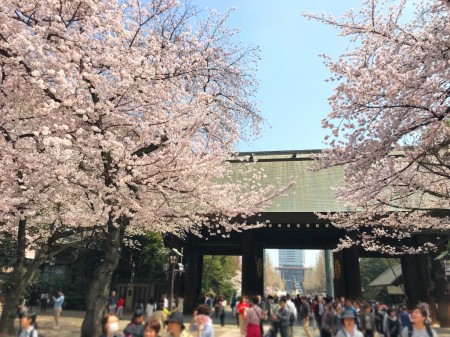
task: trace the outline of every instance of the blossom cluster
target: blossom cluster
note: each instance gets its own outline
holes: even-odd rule
[[[448,117],[450,110],[450,62],[450,8],[447,1],[418,1],[415,5],[415,11],[411,18],[404,13],[408,9],[406,1],[395,1],[370,0],[364,2],[360,11],[349,11],[339,20],[331,16],[308,14],[306,16],[332,26],[340,30],[340,35],[349,38],[352,46],[336,60],[324,55],[325,63],[332,73],[330,80],[336,83],[335,92],[329,99],[332,111],[323,122],[323,127],[331,130],[326,139],[327,148],[319,158],[317,168],[345,165],[345,178],[337,193],[357,214],[339,214],[333,219],[337,225],[345,227],[358,227],[361,232],[354,239],[352,243],[364,244],[369,250],[385,246],[389,251],[396,250],[388,244],[383,245],[384,238],[393,236],[403,242],[404,235],[421,232],[438,234],[449,230],[450,226],[450,169],[450,158],[449,154],[450,132]],[[415,247],[417,252],[434,246]],[[400,243],[398,252],[406,250]]]
[[[232,221],[238,214],[250,215],[261,209],[277,192],[274,186],[259,188],[256,182],[262,175],[249,166],[243,174],[249,177],[248,182],[226,180],[231,168],[227,162],[237,140],[259,130],[261,118],[253,100],[256,87],[254,72],[257,50],[244,48],[231,42],[235,31],[228,29],[226,23],[229,12],[222,15],[212,12],[205,21],[196,21],[196,9],[173,0],[128,1],[106,0],[0,0],[0,200],[0,222],[4,228],[15,233],[18,219],[27,219],[27,234],[30,242],[38,242],[56,231],[84,228],[95,231],[120,226],[119,218],[132,219],[127,226],[128,231],[153,230],[181,235],[187,231],[201,233],[200,227],[205,226],[222,235],[243,225]]]

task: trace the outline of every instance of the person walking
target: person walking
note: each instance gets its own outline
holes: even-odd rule
[[[149,299],[148,303],[147,303],[145,312],[146,314],[147,319],[148,321],[153,314],[153,313],[156,309],[156,304],[154,299],[152,298],[150,299]]]
[[[108,300],[108,307],[109,313],[111,313],[116,314],[117,300],[118,300],[116,296],[116,292],[112,290]]]
[[[311,313],[310,317],[312,321],[313,329],[315,330],[317,326],[317,323],[315,317],[316,308],[318,301],[318,296],[315,296],[312,300],[310,304],[311,312]]]
[[[31,312],[36,312],[36,307],[38,303],[39,297],[39,296],[36,290],[34,289],[33,289],[30,295],[28,302],[28,308],[30,311]]]
[[[205,294],[205,299],[204,304],[208,306],[210,308],[210,312],[212,311],[213,307],[213,301],[211,296],[209,295],[211,294]]]
[[[401,337],[438,337],[436,330],[432,329],[429,323],[428,318],[429,313],[426,307],[420,305],[415,308],[411,314],[411,326],[403,328]]]
[[[187,332],[184,325],[184,315],[180,312],[175,311],[170,314],[165,323],[167,324],[168,328],[168,337],[192,337],[192,335]]]
[[[117,303],[116,315],[120,320],[123,319],[123,309],[125,301],[123,297],[124,296],[119,296],[119,300],[118,298]]]
[[[362,332],[357,329],[356,322],[356,318],[354,312],[351,310],[345,310],[341,316],[341,320],[343,327],[342,329],[338,331],[336,337],[363,337],[363,336]]]
[[[135,303],[133,310],[135,310],[140,309],[143,313],[145,308],[144,304],[144,300],[142,298],[138,298],[140,299]],[[176,306],[172,305],[172,309]]]
[[[374,337],[375,325],[375,317],[371,310],[372,309],[370,305],[366,303],[363,307],[363,310],[361,314],[361,329],[365,337]]]
[[[100,336],[101,337],[123,337],[122,333],[119,330],[119,321],[117,316],[111,313],[107,313],[107,314],[103,316],[101,324],[102,324],[102,332]]]
[[[214,297],[213,304],[215,316],[216,319],[219,318],[219,305],[220,297],[221,296],[217,295]]]
[[[274,299],[272,295],[268,295],[267,297],[266,304],[267,317],[271,317],[274,314],[272,310],[273,309]]]
[[[410,316],[405,306],[401,306],[400,309],[399,313],[399,317],[402,327],[402,328],[411,326],[411,321]]]
[[[311,336],[310,327],[310,320],[311,310],[308,302],[306,296],[302,296],[300,299],[299,311],[298,316],[299,314],[299,318],[304,330],[307,337],[313,337]]]
[[[390,308],[387,312],[388,316],[386,324],[386,331],[385,333],[386,337],[399,337],[401,333],[401,323],[399,318],[398,318],[396,310],[394,308]]]
[[[47,307],[49,300],[49,296],[48,292],[44,292],[41,294],[40,301],[40,312],[46,312]]]
[[[158,304],[156,311],[155,310],[151,318],[152,319],[156,319],[160,323],[161,327],[163,327],[167,318],[167,316],[163,307],[161,303],[159,306]]]
[[[387,315],[386,311],[387,309],[385,305],[381,303],[377,305],[377,309],[375,313],[375,326],[376,330],[378,333],[379,337],[385,337],[386,325],[387,319]]]
[[[226,302],[222,296],[219,300],[219,315],[221,327],[224,327],[225,325],[225,312]]]
[[[338,302],[335,309],[334,323],[335,331],[334,336],[336,336],[338,331],[339,331],[344,328],[343,327],[343,326],[341,318],[343,313],[343,309],[341,304],[342,303]]]
[[[245,332],[245,321],[248,309],[250,307],[245,296],[242,296],[240,301],[237,306],[237,310],[239,317],[239,325],[241,336],[242,337],[244,337],[246,333]]]
[[[236,311],[237,299],[236,294],[234,294],[232,299],[231,302],[231,308],[233,315],[236,315]]]
[[[163,300],[164,304],[164,308],[168,310],[169,308],[169,300],[166,295],[164,295]]]
[[[297,311],[295,305],[291,299],[291,297],[288,293],[286,296],[286,306],[287,308],[290,313],[289,334],[289,337],[293,337],[294,335],[294,324],[297,319]]]
[[[262,327],[261,329],[263,312],[259,305],[259,296],[253,296],[251,302],[251,307],[247,310],[247,314],[245,320],[245,325],[246,337],[262,337]]]
[[[17,333],[17,337],[38,337],[39,333],[38,335],[36,320],[36,312],[26,311],[21,315],[20,320],[19,329]]]
[[[59,329],[59,319],[61,315],[63,303],[64,303],[65,298],[63,293],[62,290],[58,290],[57,295],[58,296],[57,298],[53,297],[54,305],[53,307],[54,311],[54,316],[55,324],[54,328],[57,329]]]
[[[359,316],[357,312],[355,307],[353,305],[353,301],[349,300],[351,299],[346,299],[345,301],[345,305],[343,306],[343,310],[345,311],[349,310],[354,314],[355,318],[355,323],[358,330],[360,329],[360,323]]]
[[[143,336],[144,326],[144,311],[140,308],[138,308],[134,310],[132,319],[130,323],[125,327],[124,332],[123,331],[125,337],[141,337]]]
[[[273,303],[271,303],[269,310],[270,314],[271,315],[267,317],[270,319],[271,323],[269,330],[269,333],[264,334],[265,337],[276,337],[278,333],[280,330],[280,319],[278,318],[279,302],[278,297],[272,299]]]
[[[277,319],[280,321],[279,326],[281,337],[288,337],[289,335],[290,320],[291,314],[286,305],[286,299],[282,297],[279,301],[279,307],[277,315]]]
[[[208,305],[201,304],[194,312],[193,318],[189,327],[189,331],[193,332],[197,332],[196,337],[214,337],[214,329],[212,320],[210,317],[210,309]]]
[[[321,336],[326,337],[332,337],[334,333],[335,329],[334,324],[334,315],[332,311],[331,304],[325,304],[324,307],[324,311],[322,319]]]
[[[143,337],[159,337],[159,333],[161,329],[161,326],[158,320],[152,318],[146,321],[144,328]]]
[[[322,320],[324,312],[324,308],[323,299],[322,297],[318,297],[317,304],[315,307],[314,314],[318,330],[319,329],[320,337],[324,337],[322,334]]]
[[[276,316],[280,307],[279,304],[279,300],[281,299],[277,296],[274,296],[273,303],[270,308],[271,314],[273,317],[274,315]]]

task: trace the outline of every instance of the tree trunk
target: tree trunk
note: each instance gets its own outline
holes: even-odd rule
[[[8,290],[5,297],[5,300],[0,321],[0,336],[11,336],[15,335],[14,321],[17,315],[17,306],[19,302],[22,293],[24,289],[20,287],[15,287]]]
[[[0,337],[5,336],[17,335],[14,326],[14,321],[17,315],[17,307],[25,289],[31,283],[40,267],[48,258],[55,255],[66,248],[64,247],[56,247],[56,249],[49,248],[49,243],[42,245],[39,250],[36,250],[36,254],[33,260],[30,264],[26,264],[25,249],[26,251],[26,219],[21,219],[19,222],[17,237],[16,260],[11,277],[8,281],[9,285],[7,292],[6,290],[5,300],[0,321]],[[55,241],[55,238],[50,238],[49,241]]]
[[[22,277],[22,275],[15,274],[10,282],[15,285],[9,289],[6,294],[5,298],[5,302],[2,313],[0,321],[0,336],[9,336],[17,334],[14,327],[14,321],[17,315],[17,307],[23,293],[26,288],[32,281],[36,273],[39,269],[40,263],[33,263],[25,269],[27,269],[26,273]]]
[[[26,260],[25,256],[26,242],[26,219],[21,219],[19,222],[17,237],[16,260],[11,277],[8,281],[9,285],[5,296],[5,300],[0,321],[0,336],[6,336],[15,335],[14,321],[17,315],[17,307],[24,291],[33,279],[41,264],[45,259],[45,254],[43,250],[39,251],[30,265],[25,266]]]
[[[22,282],[16,282],[21,280],[24,272],[26,240],[26,219],[24,218],[19,220],[17,236],[16,261],[13,268],[14,270],[10,280],[9,281],[9,288],[6,293],[5,302],[0,320],[0,335],[2,336],[16,333],[14,332],[14,320],[16,316],[16,310],[21,296],[24,290],[24,286]]]
[[[101,320],[106,311],[111,279],[112,274],[116,268],[118,264],[120,256],[120,248],[121,240],[123,236],[124,230],[129,221],[128,219],[121,219],[117,222],[121,225],[117,228],[110,224],[108,230],[105,242],[103,246],[102,259],[100,264],[95,271],[86,296],[86,311],[82,326],[81,337],[98,337],[101,333]]]

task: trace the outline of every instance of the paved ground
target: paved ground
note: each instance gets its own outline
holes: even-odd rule
[[[38,313],[37,321],[39,325],[39,332],[46,337],[76,337],[80,335],[80,329],[84,315],[84,312],[80,311],[63,311],[60,321],[61,328],[58,330],[53,329],[54,323],[52,312],[48,311],[47,313]],[[219,320],[213,318],[215,325],[215,337],[240,337],[240,333],[235,320],[230,313],[227,316],[225,327],[220,327]],[[436,328],[439,337],[450,337],[450,329],[444,329]],[[300,326],[296,326],[294,330],[294,337],[305,337],[303,330]],[[122,330],[129,321],[131,315],[125,315],[124,320],[120,320],[120,329]],[[314,337],[319,337],[318,330],[310,329]],[[186,316],[185,322],[189,322],[191,318]],[[265,327],[266,332],[269,326]],[[19,323],[16,319],[16,325]]]

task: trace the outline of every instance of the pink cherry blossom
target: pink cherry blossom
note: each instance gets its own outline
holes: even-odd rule
[[[199,233],[198,224],[209,224],[209,214],[218,214],[214,222],[222,224],[226,233],[241,226],[228,221],[238,214],[252,214],[261,209],[276,192],[274,187],[257,188],[254,183],[242,181],[224,182],[232,167],[228,162],[236,140],[258,132],[261,118],[253,100],[256,84],[253,74],[256,50],[243,48],[231,42],[234,32],[224,25],[229,14],[221,15],[213,13],[193,30],[194,11],[173,1],[59,1],[20,1],[0,0],[1,110],[0,122],[1,172],[0,220],[14,233],[18,218],[25,217],[34,230],[29,230],[30,242],[49,235],[47,224],[57,221],[58,226],[91,227],[117,220],[121,216],[133,218],[126,230],[132,231],[142,229],[169,232],[181,235],[187,230]],[[257,182],[262,175],[248,165],[241,173]]]
[[[329,147],[318,160],[317,168],[345,165],[344,181],[337,191],[338,197],[348,202],[349,209],[357,212],[329,215],[335,224],[352,230],[357,235],[343,239],[342,245],[357,241],[367,249],[384,249],[390,253],[422,251],[435,248],[430,244],[417,248],[403,246],[406,237],[418,232],[437,233],[448,232],[450,225],[448,210],[450,206],[450,178],[448,147],[450,140],[450,130],[448,122],[450,73],[449,58],[450,15],[448,1],[420,1],[416,3],[414,15],[409,19],[405,18],[406,1],[397,1],[394,6],[391,1],[369,0],[364,2],[359,12],[351,11],[338,20],[331,16],[311,14],[304,14],[309,18],[317,20],[340,30],[340,35],[349,38],[352,42],[351,47],[335,61],[325,55],[324,60],[332,75],[330,79],[338,84],[329,100],[332,111],[322,124],[332,132],[325,140]],[[396,245],[392,242],[399,238],[402,244]]]

